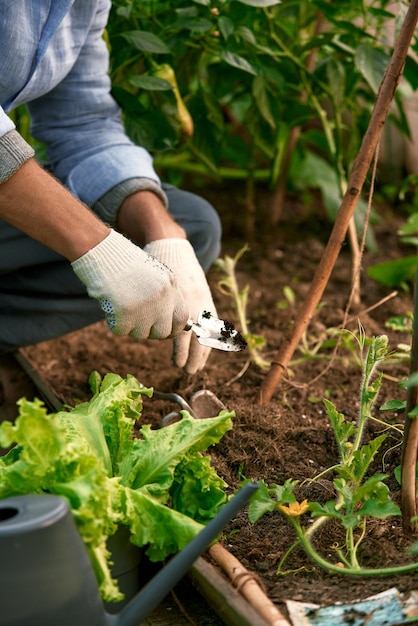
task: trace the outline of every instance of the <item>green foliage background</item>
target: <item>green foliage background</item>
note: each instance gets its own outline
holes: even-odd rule
[[[127,129],[131,137],[158,156],[170,154],[169,163],[185,169],[185,163],[200,163],[212,175],[247,178],[249,171],[275,185],[281,172],[291,131],[296,126],[302,131],[291,160],[288,183],[292,187],[311,186],[320,187],[328,210],[335,213],[349,171],[367,126],[377,91],[392,52],[388,34],[390,24],[396,31],[406,9],[406,3],[399,2],[396,16],[389,9],[390,1],[341,0],[337,2],[286,0],[197,0],[188,3],[129,0],[114,0],[108,30],[112,61],[111,72],[115,96],[123,107]],[[154,69],[162,64],[169,64],[174,70],[182,97],[194,121],[194,135],[186,141],[183,136],[172,89],[153,82]],[[398,92],[392,117],[403,133],[410,134]],[[409,56],[405,75],[413,90],[418,86],[418,74],[415,61]],[[314,68],[309,70],[309,56],[314,55]]]

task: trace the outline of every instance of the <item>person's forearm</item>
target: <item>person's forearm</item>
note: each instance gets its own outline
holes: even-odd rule
[[[183,228],[178,224],[174,220],[156,194],[151,191],[143,190],[134,193],[127,197],[122,204],[118,212],[117,225],[118,230],[133,239],[142,246],[153,241],[169,238],[175,238],[186,239],[186,234]]]
[[[6,181],[0,185],[0,218],[14,226],[71,261],[77,259],[104,239],[110,233],[110,228],[98,218],[55,179],[41,168],[34,159],[30,159],[14,174]]]

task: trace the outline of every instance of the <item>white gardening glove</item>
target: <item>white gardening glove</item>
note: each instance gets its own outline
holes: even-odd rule
[[[195,321],[199,312],[204,310],[209,311],[215,316],[217,315],[208,283],[203,270],[190,243],[185,239],[169,238],[151,242],[145,246],[144,250],[169,267],[174,273],[189,309],[190,317]],[[188,373],[192,374],[204,367],[210,353],[210,349],[199,344],[193,333],[188,330],[175,337],[174,342],[173,360],[177,366],[184,367]]]
[[[87,289],[89,295],[98,301],[105,314],[108,327],[117,335],[129,335],[136,339],[163,339],[174,336],[183,330],[189,316],[188,306],[183,297],[174,273],[156,259],[116,231],[111,230],[110,234],[101,242],[71,264],[75,273]]]

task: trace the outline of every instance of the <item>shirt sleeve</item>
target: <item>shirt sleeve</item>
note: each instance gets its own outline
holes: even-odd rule
[[[21,136],[16,130],[13,122],[4,112],[0,106],[0,184],[7,180],[28,160],[34,156],[34,150]]]
[[[16,128],[14,123],[10,118],[4,111],[2,107],[0,107],[0,137],[12,130]]]
[[[78,197],[89,206],[93,205],[113,188],[126,180],[142,178],[144,189],[149,179],[151,189],[161,183],[154,169],[151,155],[143,148],[134,144],[127,136],[124,129],[119,108],[111,95],[111,85],[108,73],[109,55],[102,34],[108,18],[108,3],[103,1],[103,9],[98,11],[75,64],[64,80],[50,92],[27,105],[32,119],[32,135],[45,144],[54,174]]]
[[[157,195],[165,206],[168,207],[168,201],[166,195],[159,184],[148,178],[135,178],[121,182],[107,192],[92,205],[93,211],[112,227],[116,227],[117,216],[118,210],[125,199],[130,195],[138,191],[145,190],[151,191]]]

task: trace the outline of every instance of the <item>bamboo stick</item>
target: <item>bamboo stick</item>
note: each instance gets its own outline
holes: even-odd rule
[[[302,336],[310,322],[323,294],[343,243],[375,151],[378,145],[387,115],[402,73],[408,51],[418,20],[418,0],[412,0],[406,15],[388,67],[381,83],[369,124],[354,164],[332,231],[309,290],[295,321],[292,334],[287,337],[273,360],[270,369],[261,385],[258,395],[258,404],[265,404],[270,401],[283,375]]]
[[[221,544],[217,543],[208,548],[208,554],[222,569],[227,575],[231,582],[269,626],[289,626],[289,622],[263,591],[257,582],[254,575],[245,568],[237,558],[233,557]]]

